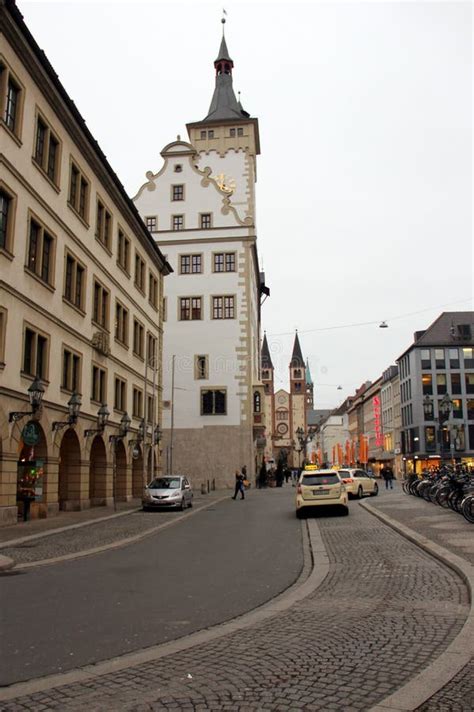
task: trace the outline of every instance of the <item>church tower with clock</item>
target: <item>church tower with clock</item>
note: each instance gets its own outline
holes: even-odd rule
[[[179,137],[161,150],[163,165],[146,173],[147,181],[142,185],[134,199],[139,212],[174,271],[166,280],[159,307],[163,309],[163,393],[159,395],[163,410],[162,461],[166,472],[190,474],[195,486],[233,486],[235,469],[246,466],[249,479],[253,479],[263,460],[265,423],[265,389],[260,377],[260,319],[263,296],[269,294],[258,264],[255,211],[256,160],[260,152],[258,120],[244,110],[233,89],[233,63],[223,33],[217,58],[214,62],[215,85],[209,109],[204,119],[187,124],[189,142]]]

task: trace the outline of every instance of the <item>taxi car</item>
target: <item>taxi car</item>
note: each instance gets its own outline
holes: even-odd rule
[[[315,466],[308,465],[301,473],[298,481],[296,495],[296,515],[299,519],[304,512],[313,507],[330,506],[340,508],[343,515],[349,515],[348,499],[348,495],[341,476],[337,470],[329,469],[319,469]]]
[[[346,487],[350,499],[351,498],[356,497],[360,499],[365,495],[376,496],[378,495],[378,485],[375,478],[362,469],[354,468],[346,468],[338,470]]]

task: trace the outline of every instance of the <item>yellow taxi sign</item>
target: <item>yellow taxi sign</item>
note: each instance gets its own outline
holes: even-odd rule
[[[304,470],[307,471],[314,471],[319,469],[318,465],[314,464],[309,464],[305,466]]]

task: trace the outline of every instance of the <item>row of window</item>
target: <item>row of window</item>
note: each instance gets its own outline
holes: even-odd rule
[[[462,394],[462,388],[461,373],[452,373],[448,374],[444,373],[438,373],[434,376],[431,374],[422,374],[422,390],[424,395],[433,395],[433,386],[436,385],[436,391],[439,396],[448,393],[448,375],[449,377],[451,386],[450,393],[455,394]],[[467,393],[474,393],[474,373],[464,373],[465,391]]]
[[[203,253],[195,253],[193,254],[185,254],[179,255],[178,260],[179,274],[203,274]],[[236,252],[219,252],[212,254],[212,271],[215,273],[232,272],[236,271]]]
[[[176,231],[185,230],[185,214],[175,214],[170,216],[170,224],[169,229]],[[200,213],[198,217],[198,227],[201,229],[208,229],[212,228],[212,213]],[[158,216],[145,216],[145,223],[148,230],[153,233],[158,231]]]
[[[464,408],[462,399],[451,399],[452,407],[450,414],[450,418],[455,419],[464,419]],[[468,420],[474,420],[474,399],[466,399],[466,412]],[[434,420],[434,408],[432,405],[428,412],[424,412],[424,419],[427,421]],[[441,403],[441,398],[438,404]]]
[[[438,432],[439,442],[442,451],[447,452],[451,450],[458,452],[466,450],[466,434],[464,425],[457,425],[453,432],[447,428],[443,428]],[[426,426],[424,430],[425,434],[425,446],[426,452],[435,452],[438,450],[437,435],[437,429],[433,426]],[[474,445],[472,442],[471,447]]]
[[[216,132],[211,129],[209,130],[200,130],[200,140],[212,139],[217,138]],[[228,137],[233,137],[237,136],[239,137],[244,136],[244,127],[233,127],[229,129]]]
[[[26,255],[26,269],[46,285],[54,288],[55,277],[56,236],[38,219],[30,214]],[[86,266],[66,248],[65,253],[64,284],[63,295],[65,300],[83,312],[85,312]],[[9,241],[9,232],[13,230],[13,207],[16,200],[0,186],[0,246],[11,252]],[[108,322],[107,311],[108,290],[94,280],[93,295],[93,320],[103,326]],[[144,259],[136,252],[135,257],[135,284],[142,293],[146,294],[145,276],[146,272]],[[158,278],[149,270],[148,275],[148,298],[151,305],[158,310],[159,288]],[[119,242],[122,246],[126,265],[130,242],[124,242],[124,235],[119,232]]]
[[[178,297],[178,320],[182,321],[195,320],[201,320],[204,318],[203,305],[203,297],[199,296],[191,296],[187,297]],[[235,306],[236,300],[234,295],[220,295],[211,297],[211,319],[236,319],[236,314]]]
[[[32,158],[34,163],[58,190],[60,182],[60,167],[61,143],[59,138],[43,115],[37,110],[36,117],[35,138]],[[0,115],[4,124],[16,137],[20,139],[23,98],[24,89],[4,61],[0,57]],[[90,196],[90,181],[75,160],[71,156],[68,192],[68,204],[85,225],[89,228]],[[0,248],[13,253],[13,231],[14,209],[16,201],[14,194],[6,186],[2,186],[0,193]],[[112,212],[101,198],[97,195],[96,208],[95,237],[111,255],[112,253],[113,225]],[[123,229],[117,226],[117,263],[130,278],[131,244]],[[43,260],[41,255],[36,256],[33,252],[28,263],[30,269],[34,265],[36,274],[40,274],[43,281],[50,282],[51,266],[47,260]],[[141,292],[145,293],[145,261],[136,251],[135,256],[135,285]],[[46,233],[46,251],[53,237]],[[185,190],[183,186],[174,186],[176,188]],[[42,241],[38,249],[42,249]],[[36,230],[34,225],[30,230]]]
[[[420,349],[421,366],[423,370],[431,370],[433,361],[435,369],[445,369],[448,361],[450,369],[457,369],[461,368],[460,353],[462,354],[464,366],[466,368],[474,368],[474,348],[470,347],[463,347],[460,349],[456,348],[442,349],[444,348],[428,349]]]

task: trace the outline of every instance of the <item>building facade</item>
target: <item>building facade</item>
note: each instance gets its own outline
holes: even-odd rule
[[[80,509],[141,495],[145,478],[160,465],[159,449],[150,431],[160,423],[163,277],[170,269],[141,220],[135,208],[48,61],[29,32],[14,2],[7,0],[0,4],[0,19],[3,33],[0,60],[0,134],[1,140],[0,231],[0,524],[16,522],[19,514],[46,517],[61,510]]]
[[[391,366],[383,372],[381,390],[380,394],[383,438],[383,453],[380,458],[389,465],[396,476],[400,476],[403,471],[401,449],[401,422],[400,399],[400,380],[397,366]]]
[[[415,332],[413,344],[397,359],[400,376],[400,390],[402,425],[402,453],[406,472],[420,471],[443,462],[474,464],[474,312],[443,312],[425,331]]]
[[[188,124],[189,143],[178,138],[162,150],[163,165],[157,173],[147,172],[147,180],[133,200],[174,271],[165,284],[166,317],[164,347],[163,446],[166,470],[189,474],[197,484],[211,482],[217,487],[233,485],[235,471],[245,465],[249,476],[253,478],[263,459],[264,409],[264,389],[260,377],[260,308],[262,295],[268,293],[259,270],[256,241],[255,204],[256,160],[260,151],[258,120],[244,111],[235,96],[232,84],[233,63],[223,36],[215,68],[215,90],[207,116],[201,121]]]

